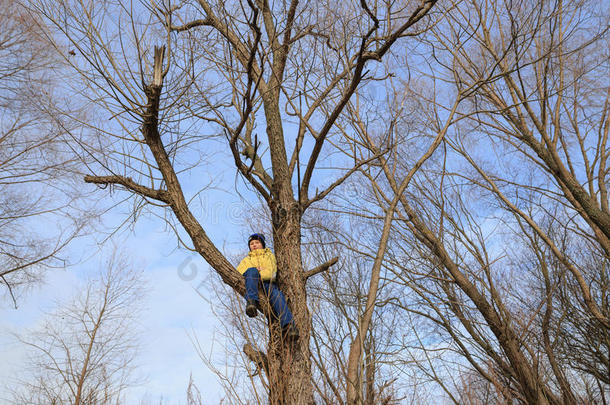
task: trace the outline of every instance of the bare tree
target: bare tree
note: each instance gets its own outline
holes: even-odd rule
[[[600,331],[589,335],[580,358],[587,364],[595,356],[601,368],[608,370],[607,334],[610,327],[607,275],[609,219],[607,186],[610,178],[607,166],[608,110],[609,85],[607,75],[608,13],[597,2],[542,2],[540,9],[525,11],[527,1],[520,4],[498,2],[494,7],[503,10],[498,24],[486,18],[487,6],[473,2],[474,9],[481,10],[474,26],[482,27],[471,40],[454,35],[438,38],[455,51],[447,56],[456,63],[451,64],[456,88],[477,84],[464,115],[466,119],[460,130],[482,135],[467,138],[462,131],[450,145],[466,161],[466,177],[481,190],[495,198],[499,206],[514,218],[505,218],[504,228],[520,235],[531,258],[529,266],[540,286],[534,302],[521,295],[540,327],[538,346],[564,402],[577,402],[575,390],[579,385],[566,369],[590,371],[602,399],[608,391],[607,384],[597,378],[598,370],[560,361],[569,345],[563,346],[562,341],[583,341],[580,330],[571,326],[573,320],[583,327]],[[479,153],[472,153],[472,145],[493,148],[499,156],[509,157],[492,164]],[[468,57],[480,51],[481,58]]]
[[[312,235],[308,249],[308,256],[329,258],[336,256],[342,257],[340,264],[309,283],[313,318],[312,337],[312,355],[316,381],[316,396],[319,402],[327,404],[347,403],[348,391],[361,404],[397,404],[404,400],[405,393],[398,376],[399,372],[394,366],[395,342],[402,329],[395,326],[402,322],[402,314],[386,304],[394,298],[393,286],[383,281],[383,272],[376,278],[371,272],[382,229],[378,229],[372,221],[343,226],[330,215],[325,214],[318,217],[319,222],[310,231]],[[368,323],[368,328],[365,332],[360,321],[367,308],[371,280],[378,282],[373,313]],[[348,361],[351,348],[356,341],[361,348],[360,356],[350,370]]]
[[[412,165],[411,153],[406,147],[380,159],[382,176],[371,175],[371,184],[390,199],[400,196],[392,237],[396,237],[384,264],[411,293],[394,303],[423,323],[415,323],[419,344],[407,348],[420,369],[457,404],[487,397],[490,402],[554,403],[606,402],[608,387],[599,373],[608,370],[608,258],[606,217],[608,213],[608,149],[607,10],[601,10],[596,2],[491,2],[472,1],[447,7],[444,19],[424,39],[429,41],[431,77],[452,87],[429,85],[434,94],[423,93],[421,99],[435,106],[436,118],[456,111],[438,154],[417,175],[404,193],[398,185]],[[451,95],[463,98],[458,110]],[[576,341],[579,354],[569,348]]]
[[[145,290],[140,277],[124,259],[116,254],[106,262],[100,274],[84,283],[82,291],[69,302],[61,304],[58,309],[48,315],[40,327],[20,336],[19,340],[30,348],[30,358],[26,367],[28,373],[14,390],[14,403],[19,404],[123,404],[125,389],[134,383],[134,359],[137,353],[137,319],[141,300]]]
[[[595,9],[582,11],[577,3],[545,2],[540,10],[527,12],[515,5],[506,4],[505,23],[493,29],[481,29],[471,42],[464,43],[464,52],[473,47],[486,50],[483,73],[473,71],[473,64],[481,61],[462,59],[454,72],[460,81],[455,86],[478,85],[470,98],[472,107],[465,111],[469,116],[469,121],[490,138],[488,145],[506,153],[514,153],[513,165],[520,163],[536,171],[545,182],[538,191],[541,198],[557,196],[567,215],[578,215],[574,226],[590,240],[598,244],[599,253],[607,257],[609,252],[608,237],[610,233],[607,187],[608,88],[596,81],[607,67],[591,64],[583,67],[578,61],[590,53],[602,52],[607,42],[607,32],[591,28],[584,38],[574,33],[575,29],[598,23],[609,16],[597,15]],[[514,193],[521,189],[527,192],[538,186],[535,182],[524,184],[520,178],[515,186],[505,185],[505,173],[495,173],[467,152],[461,137],[456,140],[455,148],[480,173],[480,178],[508,209],[514,212],[538,235],[570,272],[581,288],[581,296],[591,314],[603,325],[610,328],[610,321],[591,292],[584,273],[572,264],[567,253],[557,248],[558,244],[537,225],[537,218],[519,209],[519,202]],[[492,46],[495,38],[507,38],[499,50]],[[482,17],[480,23],[485,28],[492,23]],[[592,103],[581,101],[585,94],[591,97]],[[481,110],[491,110],[485,114],[479,114]],[[483,12],[482,5],[474,4]],[[537,46],[528,46],[533,41]],[[542,202],[554,205],[548,200]]]
[[[3,294],[10,294],[17,306],[14,290],[42,277],[41,269],[47,266],[63,266],[59,253],[76,234],[81,226],[81,216],[74,209],[75,190],[71,185],[74,157],[65,153],[66,149],[60,137],[61,132],[45,113],[49,92],[44,90],[52,87],[52,74],[50,70],[56,60],[35,18],[29,14],[15,1],[1,0],[0,5],[0,22],[3,27],[0,37],[0,284]]]
[[[93,4],[82,1],[39,1],[31,1],[33,12],[45,16],[52,29],[58,51],[66,40],[78,56],[73,59],[63,50],[63,54],[82,80],[79,94],[101,107],[98,118],[111,119],[116,125],[105,125],[96,119],[91,126],[96,141],[79,144],[88,153],[95,155],[99,164],[91,167],[93,173],[84,180],[101,186],[114,185],[129,191],[143,204],[160,205],[176,217],[171,222],[191,240],[181,242],[198,252],[230,287],[242,294],[244,283],[198,221],[190,203],[193,196],[183,186],[181,175],[203,163],[186,150],[207,151],[211,134],[222,139],[245,185],[263,200],[272,220],[272,234],[280,272],[278,280],[290,301],[302,338],[294,345],[282,341],[272,323],[267,355],[269,361],[270,403],[313,403],[309,342],[311,319],[307,306],[306,282],[310,274],[303,268],[301,256],[301,219],[308,208],[328,195],[349,176],[376,156],[364,160],[355,155],[321,191],[316,170],[325,157],[321,150],[333,139],[340,137],[335,125],[349,100],[364,82],[372,80],[366,69],[382,59],[394,45],[426,28],[423,20],[436,2],[432,0],[416,1],[403,4],[388,2],[371,7],[366,3],[269,3],[265,1],[214,3],[202,0],[172,3],[152,1],[127,5]],[[257,132],[264,127],[264,136]]]

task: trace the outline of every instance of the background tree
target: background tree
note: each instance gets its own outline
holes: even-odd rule
[[[137,351],[137,320],[139,312],[138,304],[141,300],[145,290],[138,272],[134,271],[126,261],[116,253],[105,264],[99,274],[83,283],[83,290],[69,301],[59,305],[57,309],[46,317],[41,326],[20,336],[20,340],[30,348],[30,357],[26,368],[27,372],[14,392],[14,404],[117,404],[124,403],[125,389],[136,382],[133,372],[135,366],[133,362]]]
[[[29,15],[16,1],[2,0],[0,4],[0,22],[3,27],[0,37],[0,283],[2,294],[11,295],[16,306],[17,302],[13,293],[17,293],[18,287],[27,285],[43,276],[42,269],[49,266],[63,266],[59,253],[76,234],[82,226],[82,215],[76,211],[74,201],[77,194],[70,182],[75,167],[74,158],[67,150],[61,138],[61,131],[48,114],[52,91],[53,76],[52,69],[57,60],[51,51],[35,16]]]
[[[483,401],[516,401],[524,403],[576,403],[604,401],[609,387],[598,377],[600,369],[608,369],[607,354],[608,310],[606,227],[608,170],[607,165],[608,100],[607,65],[607,14],[596,2],[543,2],[535,7],[527,2],[471,2],[444,9],[446,18],[423,37],[431,47],[421,46],[421,57],[430,62],[423,71],[413,68],[420,81],[430,80],[418,100],[432,107],[431,123],[455,111],[441,149],[417,174],[406,193],[400,193],[398,183],[413,164],[411,145],[397,143],[397,152],[380,157],[381,168],[370,177],[373,188],[391,198],[401,196],[393,237],[385,265],[408,291],[392,304],[407,311],[419,336],[414,345],[404,346],[417,366],[456,403]],[[567,342],[580,342],[581,359],[576,360]],[[583,340],[583,330],[598,330]],[[456,94],[464,99],[454,110]],[[366,120],[355,115],[353,122]],[[376,132],[366,128],[362,135]],[[369,149],[376,144],[361,143]],[[381,130],[390,134],[388,125]]]

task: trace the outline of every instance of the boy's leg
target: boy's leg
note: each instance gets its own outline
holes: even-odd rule
[[[253,267],[247,269],[243,275],[245,280],[245,287],[246,291],[245,295],[246,301],[246,314],[250,317],[255,317],[257,314],[258,290],[258,287],[260,279],[260,275],[258,269]]]
[[[274,312],[279,318],[281,327],[283,328],[292,323],[293,323],[293,316],[288,306],[285,298],[283,294],[277,287],[274,283],[270,282],[263,282],[263,287],[269,298],[272,307]]]
[[[246,300],[251,300],[258,301],[258,285],[260,280],[260,276],[259,272],[257,268],[252,267],[247,269],[243,276],[245,280],[245,287],[246,291],[245,296]]]

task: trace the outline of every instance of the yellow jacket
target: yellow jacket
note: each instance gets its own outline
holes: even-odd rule
[[[237,270],[243,275],[248,268],[254,267],[258,269],[262,280],[267,281],[275,281],[277,270],[276,258],[269,248],[264,249],[257,249],[250,251],[246,257],[238,264]]]

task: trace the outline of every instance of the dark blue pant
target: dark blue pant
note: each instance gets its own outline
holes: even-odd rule
[[[293,316],[288,306],[284,295],[273,282],[266,281],[262,281],[263,290],[267,295],[268,297],[275,315],[279,317],[281,328],[293,322]],[[246,294],[245,295],[246,300],[253,300],[258,301],[258,286],[261,281],[259,272],[257,268],[252,267],[247,269],[243,275],[245,279]]]

